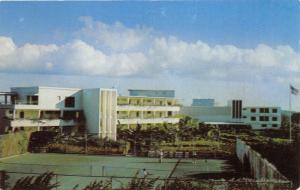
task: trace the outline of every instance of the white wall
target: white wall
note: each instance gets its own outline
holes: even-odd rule
[[[86,125],[89,133],[98,133],[101,138],[107,137],[111,139],[116,140],[117,115],[117,90],[113,89],[102,89],[96,88],[98,89],[83,89],[83,108],[86,119]]]
[[[82,90],[80,89],[59,88],[43,87],[39,87],[39,105],[40,109],[48,109],[46,110],[53,109],[59,109],[78,110],[82,109]],[[65,108],[65,98],[71,96],[75,98],[75,107],[69,108]]]
[[[83,101],[83,108],[86,121],[86,126],[89,133],[99,133],[100,131],[100,90],[98,89],[84,89],[82,93],[83,93],[82,99]]]

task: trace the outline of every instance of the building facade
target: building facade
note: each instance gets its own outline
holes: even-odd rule
[[[84,126],[89,133],[93,133],[97,134],[101,137],[107,137],[112,139],[116,139],[116,118],[117,96],[117,91],[113,89],[85,89],[69,88],[43,87],[37,86],[39,87],[23,87],[11,88],[11,92],[2,94],[5,98],[4,103],[0,104],[0,110],[2,117],[0,124],[3,132],[10,130],[12,131],[29,129],[42,130],[56,129],[66,133],[74,130],[85,130]]]
[[[242,112],[242,101],[240,100],[233,100],[229,101],[227,106],[185,106],[181,108],[180,113],[184,115],[187,115],[193,118],[195,118],[202,122],[209,124],[213,124],[232,125],[243,125]]]
[[[243,108],[243,117],[244,123],[248,124],[250,125],[252,129],[256,129],[260,130],[267,129],[279,129],[281,126],[281,108],[279,107],[247,107]]]
[[[38,87],[23,87],[11,88],[11,92],[0,93],[3,97],[3,101],[0,105],[0,124],[2,132],[31,129],[38,130],[48,130],[52,129],[59,130],[63,132],[68,132],[76,130],[87,130],[88,133],[96,134],[102,138],[108,138],[116,140],[117,134],[117,126],[135,127],[138,124],[145,126],[156,124],[176,124],[180,121],[176,116],[180,109],[177,100],[172,97],[176,95],[169,91],[156,91],[147,90],[148,96],[118,96],[117,89],[107,89],[101,88],[87,89],[67,88],[45,87],[36,86]],[[139,92],[139,90],[132,90],[128,92]],[[156,93],[160,97],[153,97]],[[167,97],[162,97],[164,95]]]
[[[157,97],[153,97],[152,94],[149,96],[118,96],[118,108],[117,106],[118,113],[118,122],[119,126],[123,127],[127,127],[127,128],[136,126],[138,124],[145,126],[167,123],[170,124],[176,124],[179,122],[179,118],[177,116],[180,110],[180,105],[179,107],[178,102],[175,98]]]

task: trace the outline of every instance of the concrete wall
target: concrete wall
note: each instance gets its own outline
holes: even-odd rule
[[[238,158],[241,162],[243,164],[245,164],[246,160],[244,159],[248,159],[250,164],[250,169],[253,176],[256,180],[279,180],[288,181],[288,179],[279,172],[275,166],[271,164],[268,160],[264,159],[259,153],[255,151],[248,145],[243,141],[239,139],[237,139],[236,144],[236,154]]]
[[[194,106],[183,106],[182,108],[181,106],[180,113],[186,115],[187,115],[193,118],[197,119],[202,122],[234,122],[234,120],[232,118],[232,112],[231,107],[223,106],[225,107],[214,107]]]
[[[82,97],[82,92],[80,89],[62,88],[41,87],[40,87],[39,90],[39,105],[40,109],[50,110],[53,109],[70,109],[77,110],[82,109],[82,101],[81,103]],[[75,106],[71,108],[66,108],[65,105],[65,98],[67,97],[74,97],[75,99]]]
[[[86,119],[86,125],[89,133],[99,133],[99,136],[103,138],[106,137],[116,140],[116,136],[117,114],[117,90],[111,89],[102,89],[96,88],[98,89],[83,89],[83,108]]]
[[[100,131],[100,90],[98,89],[84,89],[83,92],[83,106],[84,114],[86,119],[86,123],[87,129],[89,133],[99,133]]]

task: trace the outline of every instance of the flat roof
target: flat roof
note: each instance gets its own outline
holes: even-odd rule
[[[160,89],[162,90],[156,89],[128,89],[128,91],[176,91],[174,90],[166,90]]]
[[[160,97],[146,96],[126,96],[120,95],[117,97],[121,97],[122,99],[122,97],[127,98],[144,98],[155,99],[153,98],[158,99],[168,99],[181,100],[173,97]]]
[[[218,125],[247,125],[247,124],[240,122],[204,122],[205,124]]]
[[[43,86],[29,86],[25,87],[11,87],[11,89],[24,88],[37,88],[50,89],[54,89],[69,90],[82,90],[79,88],[73,88],[61,87],[57,87]]]

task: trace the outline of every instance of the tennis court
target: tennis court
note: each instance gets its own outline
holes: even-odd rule
[[[17,179],[26,175],[31,175],[51,171],[57,174],[55,180],[60,183],[60,189],[72,189],[77,184],[79,184],[79,189],[84,186],[95,180],[112,180],[113,187],[116,188],[126,184],[131,179],[125,177],[133,177],[138,171],[138,177],[143,177],[142,169],[145,169],[150,174],[149,177],[164,179],[169,177],[172,172],[172,177],[186,177],[195,174],[212,172],[213,173],[220,173],[230,168],[225,160],[216,160],[212,159],[206,160],[197,160],[194,164],[192,159],[163,159],[163,163],[159,163],[157,158],[130,157],[110,156],[94,156],[84,155],[62,154],[28,154],[7,158],[0,159],[0,169],[15,173],[9,173],[10,177],[9,181],[12,183]]]

